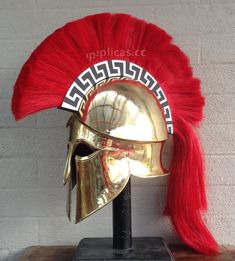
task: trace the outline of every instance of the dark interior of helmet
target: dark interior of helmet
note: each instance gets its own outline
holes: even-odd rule
[[[96,151],[98,150],[96,149],[85,142],[82,142],[78,144],[75,150],[74,154],[80,157],[83,157],[88,156],[95,152]]]

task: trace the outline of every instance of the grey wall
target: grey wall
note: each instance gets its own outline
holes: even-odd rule
[[[202,81],[202,90],[206,97],[205,120],[200,130],[200,134],[206,157],[207,187],[209,203],[209,210],[206,218],[209,226],[220,244],[235,244],[235,178],[234,174],[235,162],[235,87],[234,83],[235,43],[235,0],[168,0],[130,1],[52,0],[0,0],[0,259],[4,260],[9,256],[8,260],[13,260],[14,253],[28,246],[35,245],[59,245],[76,244],[83,236],[111,236],[111,207],[107,207],[78,225],[70,224],[65,215],[65,202],[66,194],[62,184],[62,174],[65,157],[67,133],[64,126],[69,114],[56,110],[45,111],[17,123],[13,120],[10,110],[10,101],[14,82],[21,66],[34,48],[38,45],[43,38],[66,22],[89,14],[108,11],[113,12],[126,12],[157,24],[165,29],[174,37],[175,41],[189,56],[195,73]],[[169,242],[176,239],[169,221],[161,216],[164,204],[166,179],[142,180],[134,179],[133,184],[133,233],[137,236],[148,236],[163,235]]]

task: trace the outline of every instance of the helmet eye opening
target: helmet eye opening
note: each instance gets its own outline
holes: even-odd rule
[[[87,143],[85,142],[79,142],[74,152],[75,157],[76,156],[83,157],[85,157],[89,156],[98,150]]]
[[[75,159],[77,155],[79,157],[81,158],[88,157],[98,150],[96,149],[87,143],[83,141],[79,143],[78,143],[73,153],[71,160],[71,169],[72,187],[74,187],[75,186],[77,182],[76,171],[76,163]]]

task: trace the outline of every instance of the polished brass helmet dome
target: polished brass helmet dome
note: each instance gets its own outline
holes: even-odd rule
[[[82,122],[91,128],[103,134],[122,139],[143,142],[156,142],[166,140],[168,136],[168,133],[164,116],[160,106],[156,98],[151,91],[141,84],[135,81],[121,80],[117,81],[112,81],[97,89],[89,98],[85,106]]]

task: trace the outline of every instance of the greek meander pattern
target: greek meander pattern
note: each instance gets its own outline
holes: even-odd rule
[[[162,89],[152,75],[136,64],[130,62],[119,60],[108,60],[95,64],[88,68],[79,75],[72,84],[66,94],[63,101],[61,108],[72,111],[78,111],[82,117],[84,105],[92,91],[98,88],[102,83],[110,80],[119,79],[128,79],[135,80],[143,84],[149,88],[155,95],[159,102],[161,106],[166,120],[167,128],[169,133],[173,134],[173,124],[172,120],[171,111],[167,101],[167,99]]]

